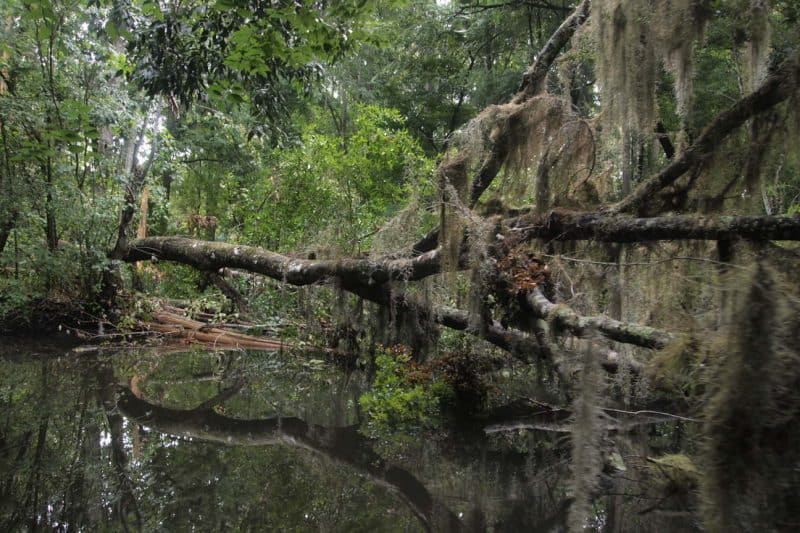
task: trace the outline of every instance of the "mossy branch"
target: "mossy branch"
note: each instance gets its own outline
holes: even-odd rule
[[[435,307],[426,306],[411,299],[403,294],[393,293],[386,282],[394,280],[406,281],[418,280],[439,272],[441,259],[437,250],[411,259],[395,259],[378,262],[366,259],[322,260],[310,260],[296,259],[255,247],[177,237],[150,237],[133,241],[122,259],[128,262],[147,260],[166,260],[183,264],[205,271],[212,271],[224,268],[234,268],[260,274],[291,285],[306,285],[335,280],[341,288],[364,299],[392,309],[399,313],[410,313],[423,320],[476,336],[510,353],[522,361],[529,362],[539,359],[552,360],[552,351],[533,336],[517,330],[503,327],[494,321],[479,329],[471,327],[475,322],[468,312],[443,306]],[[617,369],[616,353],[608,351],[599,351],[601,363],[606,370],[613,372]]]
[[[528,214],[503,222],[519,241],[542,239],[563,241],[586,240],[627,243],[646,242],[662,240],[719,240],[739,237],[758,241],[777,240],[800,240],[800,216],[724,216],[720,217],[682,216],[635,218],[598,212],[579,213],[554,210],[544,215]]]
[[[526,70],[517,93],[512,100],[511,104],[522,104],[543,92],[545,79],[550,68],[562,50],[570,40],[576,31],[588,18],[591,4],[590,0],[583,0],[570,16],[566,18],[537,55],[534,63]],[[472,181],[470,189],[469,207],[474,207],[483,193],[491,184],[500,171],[508,158],[512,143],[513,122],[519,120],[519,116],[513,113],[496,125],[498,133],[488,154],[484,159]],[[416,255],[435,249],[439,239],[439,228],[435,228],[411,247]],[[439,173],[449,163],[446,159],[440,166]]]
[[[526,295],[525,302],[529,308],[536,316],[552,323],[556,328],[568,331],[578,336],[582,336],[591,331],[596,331],[608,338],[615,341],[653,349],[660,349],[677,339],[677,335],[647,326],[622,322],[603,315],[585,317],[580,315],[568,306],[563,304],[555,304],[549,301],[539,289],[535,289]]]

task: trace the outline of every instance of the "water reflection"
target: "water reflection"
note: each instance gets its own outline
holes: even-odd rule
[[[405,435],[386,441],[369,440],[357,430],[361,421],[357,398],[368,387],[361,373],[344,371],[317,359],[292,354],[157,350],[117,353],[74,353],[63,347],[6,343],[0,354],[0,472],[0,527],[4,531],[28,530],[263,531],[564,531],[569,505],[569,433],[530,428],[553,420],[520,420],[517,413],[452,428],[447,432]],[[595,504],[596,518],[589,529],[608,531],[683,531],[692,529],[691,501],[660,492],[635,465],[652,453],[652,443],[661,440],[665,451],[680,448],[680,432],[674,424],[667,429],[644,426],[632,429],[635,438],[615,438],[607,454],[618,453],[621,462],[609,461],[608,472]]]

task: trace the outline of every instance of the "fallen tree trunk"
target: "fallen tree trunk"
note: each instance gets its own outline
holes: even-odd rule
[[[334,277],[345,283],[374,286],[390,281],[411,281],[425,278],[440,271],[439,252],[435,250],[411,259],[372,260],[368,259],[312,260],[293,258],[252,246],[236,245],[221,242],[197,240],[184,237],[150,237],[132,241],[126,252],[119,257],[126,262],[146,260],[167,260],[189,265],[203,271],[214,271],[224,268],[233,268],[261,274],[292,285],[309,285]]]
[[[235,268],[261,274],[292,285],[307,285],[335,278],[348,285],[374,287],[389,281],[415,281],[439,273],[441,269],[439,249],[408,259],[361,259],[317,260],[297,259],[255,247],[177,237],[150,237],[132,241],[127,251],[119,257],[126,262],[146,260],[167,260],[186,264],[204,271],[214,271],[224,268]],[[601,213],[577,213],[555,210],[545,215],[528,214],[503,222],[517,241],[540,239],[567,241],[572,240],[590,240],[631,243],[661,240],[715,240],[739,237],[755,240],[800,240],[800,216],[730,216],[720,217],[684,216],[637,218]]]
[[[228,267],[256,272],[286,283],[297,285],[336,280],[341,288],[362,298],[403,313],[411,313],[419,320],[426,320],[479,337],[527,362],[537,359],[552,360],[551,352],[539,339],[518,330],[504,328],[494,321],[477,328],[470,326],[476,323],[467,312],[445,307],[429,307],[409,300],[405,295],[393,293],[384,282],[393,279],[417,279],[439,272],[439,255],[437,250],[412,259],[399,259],[386,261],[356,260],[298,260],[257,248],[217,242],[200,241],[181,237],[151,237],[131,242],[131,249],[122,259],[131,263],[144,259],[167,260],[189,265],[204,270]],[[601,351],[603,366],[610,371],[616,370],[617,362],[615,352]],[[614,340],[636,344],[639,338],[635,336],[617,336]],[[609,336],[608,331],[600,328],[599,333]],[[643,346],[652,347],[649,339]],[[640,326],[630,325],[629,330]]]

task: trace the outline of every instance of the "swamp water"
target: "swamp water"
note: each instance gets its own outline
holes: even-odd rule
[[[364,372],[345,370],[305,354],[198,350],[148,349],[107,352],[76,351],[56,344],[0,338],[0,530],[103,531],[500,531],[565,531],[571,504],[570,435],[565,426],[530,423],[536,418],[453,422],[444,430],[394,434],[380,440],[365,436],[358,398],[369,388]],[[631,426],[605,435],[604,465],[586,531],[694,531],[693,496],[680,488],[666,467],[653,468],[649,457],[673,453],[685,445],[687,428],[678,422]],[[526,379],[522,368],[511,379]]]

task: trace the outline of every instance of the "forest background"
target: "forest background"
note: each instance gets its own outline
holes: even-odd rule
[[[403,344],[414,361],[431,361],[453,352],[505,354],[474,366],[485,373],[513,360],[544,365],[538,375],[563,402],[572,401],[594,364],[627,384],[605,391],[632,406],[666,402],[675,409],[704,413],[712,443],[707,451],[709,523],[728,531],[725,520],[752,521],[751,512],[779,522],[791,506],[782,490],[796,485],[796,469],[776,471],[776,464],[795,464],[798,407],[797,241],[800,235],[800,162],[798,158],[798,6],[792,1],[729,0],[448,2],[92,1],[10,1],[0,8],[0,316],[5,329],[40,328],[45,324],[123,333],[143,328],[155,312],[156,296],[216,309],[218,321],[246,315],[257,322],[295,319],[333,333],[336,348]],[[724,514],[744,478],[776,499],[731,517]],[[744,443],[712,438],[744,434]]]

